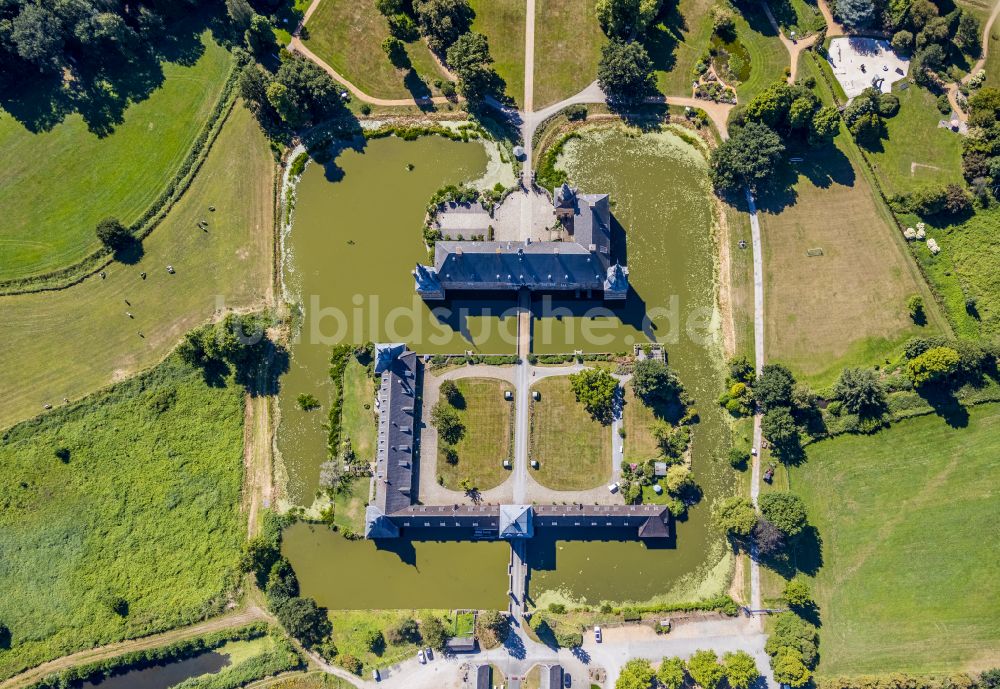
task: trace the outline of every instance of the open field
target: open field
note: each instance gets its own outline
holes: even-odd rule
[[[597,487],[607,482],[611,477],[611,429],[594,420],[576,400],[566,376],[545,378],[534,384],[531,389],[540,393],[541,400],[532,402],[529,448],[530,459],[540,462],[540,469],[530,471],[540,484],[555,490],[582,490]]]
[[[164,82],[145,99],[128,106],[121,122],[107,136],[92,132],[80,114],[73,114],[47,131],[34,133],[0,108],[0,146],[4,151],[4,164],[0,172],[0,212],[4,219],[0,232],[0,281],[53,271],[75,262],[100,247],[93,230],[100,219],[113,215],[128,225],[138,219],[161,193],[166,183],[172,179],[216,104],[231,66],[230,54],[204,33],[201,37],[203,53],[194,64],[162,63]]]
[[[844,129],[831,147],[801,151],[805,159],[789,172],[790,187],[784,192],[763,195],[760,200],[764,253],[766,307],[765,316],[767,358],[789,364],[798,377],[818,387],[831,384],[845,365],[877,364],[912,335],[935,333],[946,327],[893,222],[867,180],[859,152]],[[930,319],[929,326],[917,327],[909,317],[905,303],[909,295],[923,293]],[[812,74],[815,68],[807,55],[800,66],[803,77]],[[821,249],[823,255],[809,256],[807,251]]]
[[[367,94],[378,98],[407,98],[440,93],[433,85],[433,81],[447,78],[438,67],[426,43],[419,39],[407,44],[407,51],[413,67],[413,72],[408,73],[395,69],[380,46],[390,36],[387,20],[377,10],[373,1],[339,0],[322,0],[306,25],[303,39],[307,47],[339,73]]]
[[[607,40],[596,18],[595,3],[590,0],[536,0],[535,42],[534,103],[536,110],[577,93],[597,78],[597,67],[603,46]]]
[[[513,461],[512,438],[512,426],[513,402],[504,401],[504,390],[514,390],[510,385],[502,381],[485,378],[472,378],[455,381],[464,401],[464,408],[459,408],[458,412],[466,431],[455,447],[458,453],[458,462],[453,465],[446,461],[443,450],[443,441],[439,440],[438,446],[437,469],[438,476],[444,478],[444,486],[459,491],[461,480],[468,477],[479,490],[487,490],[503,483],[510,476],[510,470],[504,469],[502,463],[505,458]]]
[[[997,540],[989,536],[1000,530],[1000,513],[996,508],[996,487],[1000,481],[1000,434],[1000,405],[971,408],[967,427],[953,428],[937,415],[906,421],[874,436],[843,436],[808,447],[808,462],[791,472],[791,488],[802,496],[822,539],[822,566],[814,584],[821,612],[822,675],[898,672],[920,673],[980,670],[1000,663],[1000,550]]]
[[[367,367],[360,364],[355,357],[350,357],[344,373],[344,397],[341,420],[343,437],[349,438],[355,454],[364,462],[374,461],[377,427],[373,406],[375,395],[373,382],[368,373]]]
[[[526,8],[524,0],[470,0],[470,4],[473,8],[476,14],[472,29],[487,36],[491,54],[495,61],[496,70],[506,83],[506,93],[516,101],[519,108],[523,106],[524,94],[524,82],[525,20]]]
[[[973,338],[982,337],[994,342],[1000,342],[1000,248],[996,241],[997,228],[1000,224],[1000,209],[995,207],[987,210],[978,210],[975,215],[963,222],[938,228],[929,222],[930,233],[943,249],[937,257],[931,255],[924,242],[915,243],[912,251],[941,296],[946,310],[957,334]],[[975,311],[977,317],[970,313],[966,306],[966,297],[972,297],[976,300]]]
[[[217,314],[224,307],[261,306],[270,289],[272,250],[272,187],[273,161],[262,133],[250,113],[237,105],[194,182],[167,217],[144,242],[145,254],[136,265],[111,264],[104,279],[94,276],[73,287],[57,291],[0,298],[0,312],[4,313],[7,336],[0,348],[0,389],[5,390],[5,401],[0,410],[0,428],[41,412],[44,404],[59,405],[64,397],[76,399],[159,361],[187,331]],[[196,227],[199,219],[209,220],[207,232]],[[170,276],[164,268],[171,263],[177,272]],[[146,280],[140,279],[140,270],[149,273]],[[218,208],[213,214],[207,210],[210,204]]]
[[[201,374],[173,358],[151,371],[87,399],[10,429],[0,445],[0,461],[6,469],[0,483],[0,548],[5,554],[0,578],[5,594],[0,600],[0,617],[12,632],[12,648],[0,656],[0,677],[82,648],[151,633],[198,620],[208,613],[220,611],[237,579],[237,561],[246,526],[239,512],[243,451],[243,389],[235,386],[209,387]],[[120,597],[128,607],[125,616],[114,612],[110,605]],[[65,461],[54,454],[61,447],[70,451]]]
[[[935,105],[936,97],[925,89],[912,85],[905,90],[893,90],[900,100],[900,109],[896,116],[886,120],[888,138],[881,141],[882,148],[869,153],[887,195],[911,192],[926,186],[954,183],[964,185],[961,170],[962,136],[937,126],[939,120],[944,118]]]

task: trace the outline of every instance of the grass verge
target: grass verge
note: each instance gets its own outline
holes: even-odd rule
[[[502,464],[505,459],[513,461],[512,437],[513,431],[513,402],[504,400],[504,391],[514,391],[509,384],[499,380],[484,378],[472,378],[455,381],[464,401],[464,406],[456,409],[465,429],[463,436],[455,446],[459,460],[454,464],[449,463],[445,457],[442,439],[438,442],[437,474],[444,479],[443,486],[455,490],[461,490],[459,482],[468,477],[480,491],[491,489],[503,483],[510,475],[510,470],[504,469]]]

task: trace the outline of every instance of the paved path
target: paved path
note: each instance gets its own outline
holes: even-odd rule
[[[515,368],[516,381],[515,402],[515,435],[513,499],[514,504],[524,504],[527,499],[528,475],[528,437],[530,429],[530,366],[527,357],[530,352],[531,334],[531,326],[530,293],[526,290],[521,290],[518,295],[518,338],[517,353],[520,361]]]
[[[533,97],[534,59],[535,35],[535,0],[527,0],[526,8],[525,41],[524,97],[523,104],[524,111],[529,113],[534,110]]]
[[[826,0],[818,0],[818,7],[827,25],[827,37],[843,36],[847,34],[842,25],[835,20]]]
[[[754,333],[755,369],[759,375],[764,363],[764,308],[762,246],[760,227],[754,197],[747,188],[746,195],[750,217],[752,236],[754,288]],[[752,458],[751,499],[756,506],[758,501],[760,486],[761,417],[758,413],[754,418],[752,447],[756,449]],[[762,609],[760,574],[756,545],[751,545],[751,595],[750,608],[756,610]]]
[[[994,23],[1000,13],[1000,0],[994,6],[992,12],[983,28],[981,56],[960,82],[966,85],[978,71],[984,68],[988,56],[991,30]],[[948,85],[947,92],[948,99],[953,111],[958,117],[961,122],[968,122],[968,114],[959,105],[958,99],[959,93],[959,84],[953,83]]]

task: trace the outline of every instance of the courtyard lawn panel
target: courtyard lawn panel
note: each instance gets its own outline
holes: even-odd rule
[[[240,106],[229,118],[191,187],[144,243],[144,255],[136,265],[111,264],[105,280],[96,275],[64,290],[0,297],[0,313],[4,314],[7,331],[0,349],[0,389],[4,390],[5,402],[0,408],[0,429],[41,412],[45,403],[59,405],[64,396],[74,400],[159,361],[189,330],[206,321],[224,307],[262,306],[270,287],[270,263],[272,259],[272,205],[274,161],[256,120]],[[208,220],[207,232],[197,228],[200,219]],[[175,275],[169,275],[164,267],[174,265]],[[146,281],[140,278],[140,270],[148,273]]]
[[[379,98],[399,99],[440,93],[433,85],[433,81],[447,78],[437,65],[426,43],[419,39],[407,44],[406,50],[412,63],[413,72],[398,70],[392,65],[381,47],[383,41],[390,36],[387,20],[376,8],[373,0],[322,0],[307,23],[304,42],[308,48],[340,74],[368,95]]]
[[[654,409],[648,406],[635,396],[631,382],[626,387],[622,426],[626,434],[624,441],[624,461],[629,462],[643,462],[648,459],[662,456],[662,451],[649,429],[657,417]],[[614,442],[622,442],[616,438]]]
[[[350,481],[347,488],[336,492],[334,496],[334,524],[341,530],[349,530],[357,534],[363,534],[365,527],[365,509],[368,504],[371,492],[371,481],[367,476],[357,477]]]
[[[524,0],[471,0],[470,4],[476,13],[472,29],[487,36],[491,54],[495,61],[495,68],[497,72],[506,83],[506,93],[515,100],[519,108],[523,106],[524,94],[525,52],[525,18],[526,8]]]
[[[822,613],[820,675],[892,673],[943,673],[997,665],[1000,645],[1000,544],[988,535],[1000,531],[1000,513],[996,508],[996,487],[1000,481],[999,405],[971,408],[967,424],[953,427],[936,415],[905,421],[874,436],[843,436],[808,447],[808,461],[791,472],[791,488],[805,499],[810,519],[822,537],[822,565],[813,587]]]
[[[373,405],[375,397],[374,385],[366,366],[362,365],[352,356],[346,367],[344,375],[344,398],[342,412],[342,436],[350,439],[353,451],[360,460],[365,462],[374,461],[377,427]]]
[[[149,373],[7,431],[0,447],[0,461],[6,469],[0,483],[0,548],[5,554],[0,579],[5,595],[0,598],[0,617],[13,633],[12,648],[0,655],[0,678],[50,659],[81,649],[148,634],[196,621],[225,607],[227,591],[237,583],[239,550],[247,527],[238,509],[242,481],[244,393],[240,386],[207,386],[202,373],[172,358]],[[128,603],[128,615],[113,613],[109,602],[118,596]],[[70,450],[65,463],[53,454],[58,447]]]
[[[55,271],[80,260],[100,247],[94,231],[98,220],[114,215],[127,225],[137,220],[164,190],[165,184],[173,178],[215,106],[231,65],[230,54],[211,39],[208,31],[200,37],[204,52],[192,66],[166,62],[162,64],[164,82],[145,99],[132,104],[124,111],[123,120],[107,135],[93,133],[80,114],[72,114],[49,130],[34,133],[0,108],[0,145],[4,152],[4,164],[0,170],[0,212],[5,220],[0,228],[0,281]]]
[[[608,41],[597,20],[594,0],[536,0],[535,36],[534,105],[536,110],[578,93],[597,78],[597,70],[602,47]]]
[[[532,391],[540,392],[540,401],[532,401],[530,449],[530,459],[540,462],[539,470],[531,469],[532,475],[543,486],[557,490],[583,490],[597,487],[611,480],[611,428],[596,421],[576,399],[567,376],[554,376],[532,384]]]
[[[438,475],[444,478],[444,487],[460,490],[460,481],[468,477],[479,490],[487,490],[503,483],[510,475],[510,470],[504,469],[502,464],[505,459],[513,462],[512,431],[513,402],[504,400],[504,392],[514,388],[502,381],[484,378],[457,379],[456,384],[464,400],[464,408],[457,409],[466,432],[455,446],[459,457],[457,464],[452,465],[445,460],[442,439],[438,439]]]

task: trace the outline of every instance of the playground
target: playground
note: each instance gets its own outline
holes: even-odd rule
[[[861,37],[839,37],[832,39],[828,53],[828,59],[834,74],[849,98],[854,98],[865,89],[875,85],[883,93],[891,92],[892,84],[905,78],[909,67],[909,61],[902,58],[892,50],[887,40]]]

